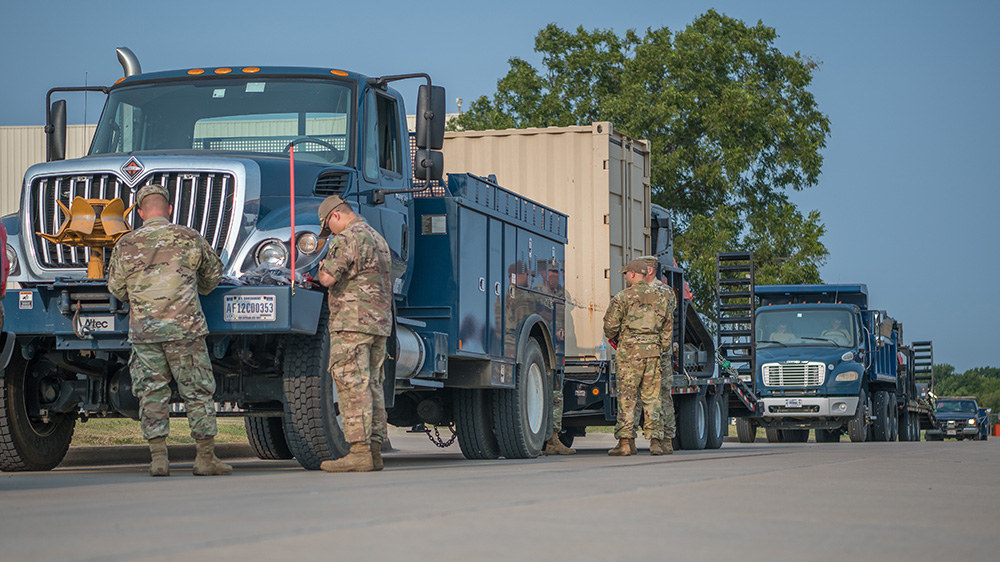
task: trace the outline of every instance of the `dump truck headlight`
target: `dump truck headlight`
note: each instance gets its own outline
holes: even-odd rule
[[[846,371],[836,375],[835,380],[837,382],[847,382],[854,381],[858,380],[858,373],[855,371]]]
[[[263,264],[269,267],[284,267],[288,259],[288,251],[283,243],[274,239],[264,241],[259,245],[255,255],[256,261],[258,265]]]
[[[14,274],[18,272],[18,259],[17,254],[14,248],[10,244],[6,244],[6,252],[9,263],[9,273]]]

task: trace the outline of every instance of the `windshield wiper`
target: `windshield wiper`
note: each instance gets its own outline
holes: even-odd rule
[[[834,346],[839,346],[835,341],[827,338],[805,337],[801,337],[801,339],[810,340],[821,341],[825,341],[830,343]]]
[[[775,341],[771,340],[757,340],[757,343],[764,343],[777,344],[783,347],[787,347],[787,345],[782,342]]]

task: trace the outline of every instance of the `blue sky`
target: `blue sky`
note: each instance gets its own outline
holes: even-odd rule
[[[216,65],[282,65],[340,67],[372,75],[424,71],[448,89],[449,111],[455,111],[454,99],[492,94],[512,55],[540,63],[532,45],[536,32],[546,25],[624,30],[668,27],[678,31],[710,7],[750,23],[760,20],[778,31],[777,46],[786,53],[798,52],[823,62],[811,89],[833,125],[819,185],[792,197],[804,210],[819,209],[828,232],[823,240],[832,254],[821,272],[827,282],[867,282],[873,303],[903,322],[906,340],[934,339],[936,361],[951,363],[961,370],[1000,363],[993,353],[992,329],[1000,306],[1000,257],[993,245],[1000,238],[998,178],[991,163],[998,152],[1000,69],[1000,2],[634,1],[622,4],[586,0],[527,2],[381,2],[180,0],[152,3],[111,0],[30,2],[5,0],[0,11],[0,125],[41,125],[45,91],[55,86],[111,83],[122,75],[113,49],[128,45],[138,56],[145,71]],[[81,122],[83,109],[70,103],[70,122]],[[86,121],[95,122],[100,106],[92,98]]]

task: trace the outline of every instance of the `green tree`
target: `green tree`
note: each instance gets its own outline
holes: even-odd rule
[[[678,259],[687,269],[700,311],[708,312],[714,309],[714,254],[719,251],[755,250],[762,280],[770,282],[817,282],[827,251],[820,239],[824,231],[818,211],[803,216],[788,199],[788,192],[816,185],[830,124],[807,89],[819,64],[797,53],[788,56],[775,48],[776,30],[759,23],[751,26],[710,9],[679,33],[666,28],[646,30],[643,36],[630,29],[622,37],[608,30],[568,32],[550,23],[535,38],[535,50],[542,55],[543,71],[519,58],[510,59],[510,71],[498,81],[496,95],[478,98],[455,123],[456,128],[473,129],[583,125],[603,119],[634,137],[651,140],[651,181],[653,200],[673,213],[678,230],[675,243]]]
[[[946,364],[934,365],[935,385],[935,394],[940,397],[951,396],[975,396],[980,407],[992,409],[993,413],[1000,413],[1000,368],[990,367],[979,367],[968,370],[960,374],[955,374],[953,366]]]

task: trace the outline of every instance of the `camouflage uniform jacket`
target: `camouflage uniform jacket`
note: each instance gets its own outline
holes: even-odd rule
[[[649,285],[656,289],[660,290],[667,299],[667,314],[665,323],[662,331],[664,335],[663,342],[663,351],[669,358],[672,354],[673,330],[673,318],[676,307],[676,298],[673,289],[658,278],[654,277],[653,281]]]
[[[115,246],[108,275],[108,288],[116,298],[131,305],[129,340],[136,343],[156,343],[191,339],[209,333],[198,294],[207,294],[216,287],[221,279],[221,261],[205,240],[193,229],[171,223],[164,217],[155,217],[145,221],[142,227],[121,237]]]
[[[660,358],[663,347],[663,329],[668,315],[668,302],[662,291],[651,286],[644,281],[637,281],[631,286],[620,292],[613,297],[604,318],[604,333],[607,340],[618,339],[618,353],[629,359],[652,358]]]
[[[392,327],[392,297],[390,277],[391,256],[387,243],[381,235],[360,217],[335,236],[327,256],[319,267],[335,279],[328,289],[328,300],[330,311],[329,326],[331,332],[340,331],[357,332],[380,336],[390,336]]]

